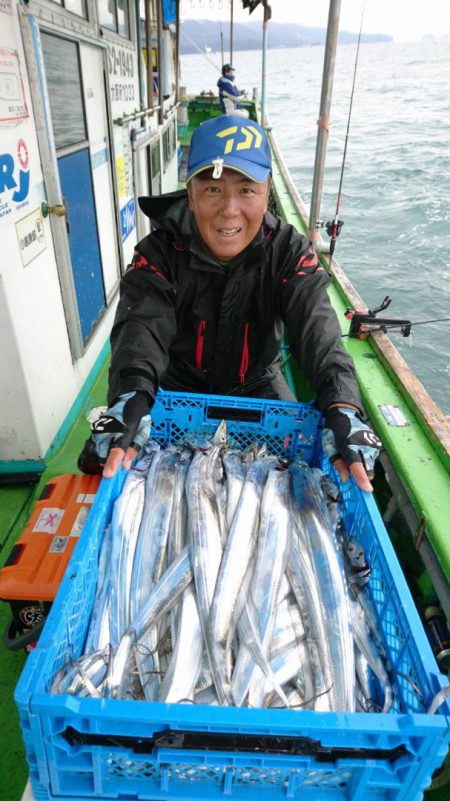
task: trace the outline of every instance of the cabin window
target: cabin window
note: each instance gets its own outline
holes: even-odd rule
[[[129,39],[129,23],[128,0],[97,0],[98,12],[100,25],[105,28],[112,30]]]
[[[56,3],[72,13],[87,19],[86,0],[52,0]]]
[[[163,154],[164,172],[167,165],[171,160],[175,152],[176,148],[176,132],[175,119],[172,119],[170,123],[163,133],[162,138],[163,150]]]
[[[86,7],[85,0],[63,0],[63,4],[66,9],[71,12],[84,18],[87,18]]]
[[[150,193],[153,195],[158,195],[161,191],[161,169],[160,146],[159,137],[147,148],[148,167],[150,176]]]
[[[149,0],[149,18],[148,22],[152,46],[151,47],[153,90],[153,97],[158,98],[157,59],[157,10],[155,0]],[[148,56],[147,51],[146,22],[146,4],[145,0],[140,0],[139,10],[140,22],[141,51],[143,62],[145,84],[147,84],[147,60]]]
[[[77,43],[48,34],[42,34],[42,41],[46,74],[52,118],[56,149],[79,143],[87,139],[87,134],[84,105],[83,101],[78,47]],[[65,80],[61,82],[61,73],[64,69]]]

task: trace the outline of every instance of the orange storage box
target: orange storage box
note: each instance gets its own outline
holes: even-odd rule
[[[0,599],[10,602],[12,617],[3,639],[5,646],[14,650],[24,647],[30,650],[38,637],[91,507],[100,482],[101,476],[80,474],[63,474],[52,479],[44,488],[24,531],[13,547],[0,575]]]

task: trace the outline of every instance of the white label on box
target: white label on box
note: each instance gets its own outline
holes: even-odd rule
[[[89,512],[89,508],[86,506],[80,507],[80,509],[75,520],[71,531],[70,532],[70,537],[79,537],[82,530],[84,524]]]
[[[94,501],[95,497],[95,493],[92,493],[88,494],[81,494],[77,496],[76,503],[80,504],[81,503],[92,504]]]
[[[32,530],[33,532],[42,533],[55,534],[62,518],[65,510],[58,508],[43,508]]]

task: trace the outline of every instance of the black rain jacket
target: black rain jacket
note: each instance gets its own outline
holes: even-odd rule
[[[291,353],[316,391],[319,408],[323,412],[331,402],[346,402],[362,408],[351,358],[340,345],[341,330],[326,290],[330,279],[319,263],[311,242],[267,211],[258,235],[243,252],[224,268],[212,255],[201,238],[193,215],[188,206],[186,190],[159,197],[140,198],[140,207],[152,220],[152,232],[137,245],[133,260],[121,281],[120,298],[111,335],[112,356],[110,369],[108,401],[110,406],[120,394],[134,390],[145,390],[153,400],[159,386],[182,385],[186,391],[214,394],[233,394],[233,389],[259,380],[278,360],[283,331],[286,326]]]

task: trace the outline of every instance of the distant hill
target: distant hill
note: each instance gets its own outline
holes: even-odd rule
[[[222,22],[207,20],[187,20],[182,23],[181,30],[180,54],[196,53],[200,49],[207,52],[221,52],[221,39],[220,34],[221,28],[223,33],[223,44],[225,52],[229,49],[229,22]],[[326,37],[326,28],[306,27],[299,24],[282,23],[270,21],[269,25],[268,48],[296,47],[320,45],[324,44]],[[246,50],[261,49],[262,37],[262,23],[258,22],[234,23],[234,50]],[[392,37],[382,34],[362,34],[361,41],[366,43],[373,42],[384,42],[393,41]],[[342,31],[339,34],[339,42],[343,44],[356,42],[359,34]]]

